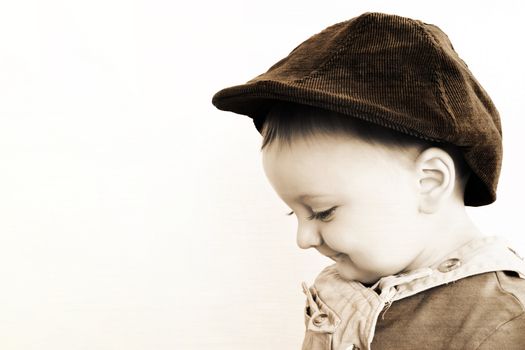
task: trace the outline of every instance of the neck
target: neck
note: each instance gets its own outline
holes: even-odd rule
[[[474,239],[479,238],[484,236],[482,232],[476,227],[469,217],[463,205],[461,206],[451,207],[446,210],[441,210],[437,213],[427,215],[426,220],[428,220],[425,226],[433,228],[425,233],[428,238],[428,242],[421,252],[407,268],[406,270],[412,270],[423,267],[427,267],[440,262],[450,253],[455,250]]]

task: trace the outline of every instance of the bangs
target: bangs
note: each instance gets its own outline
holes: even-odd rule
[[[313,139],[316,135],[329,136],[339,135],[358,139],[370,144],[401,148],[411,146],[432,146],[430,142],[378,125],[365,121],[359,118],[315,107],[287,102],[277,102],[270,110],[264,120],[261,133],[263,137],[261,151],[275,142],[291,146],[293,140],[300,139]]]

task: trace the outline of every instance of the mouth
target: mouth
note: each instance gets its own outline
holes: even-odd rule
[[[336,261],[337,261],[337,259],[341,257],[342,253],[340,253],[330,256],[327,257],[333,260]]]

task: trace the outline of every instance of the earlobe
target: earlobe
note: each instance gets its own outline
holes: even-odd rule
[[[419,200],[419,211],[425,213],[431,214],[439,210],[448,197],[452,194],[455,184],[455,175],[454,162],[448,153],[436,147],[431,147],[422,152],[415,161],[418,180]]]

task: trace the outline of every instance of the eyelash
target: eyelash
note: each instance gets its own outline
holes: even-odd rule
[[[306,219],[310,220],[317,219],[323,220],[327,220],[326,219],[329,215],[333,213],[337,207],[334,207],[330,209],[322,212],[316,213],[314,213]],[[294,214],[294,212],[293,211],[289,212],[291,213],[285,214],[289,216]]]

